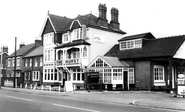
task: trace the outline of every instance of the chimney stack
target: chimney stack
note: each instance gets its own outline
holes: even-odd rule
[[[36,39],[35,42],[35,46],[38,47],[42,45],[42,44],[41,40]]]
[[[3,52],[8,53],[8,46],[3,46],[2,51]]]
[[[115,29],[119,30],[120,28],[119,21],[118,23],[118,18],[119,12],[117,8],[112,8],[111,11],[111,20],[110,24],[113,29]]]
[[[21,48],[25,46],[26,45],[22,42],[21,41],[20,48]]]
[[[107,9],[106,4],[99,4],[98,8],[99,12],[98,23],[99,25],[104,27],[108,27],[108,22],[107,24],[108,21],[106,16],[107,16],[106,12],[107,14]]]

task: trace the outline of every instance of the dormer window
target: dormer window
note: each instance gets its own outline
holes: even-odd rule
[[[53,32],[51,33],[44,34],[44,45],[49,44],[55,43],[54,42],[54,33]]]
[[[68,33],[64,33],[66,34],[63,34],[63,41],[64,43],[69,42],[69,38]]]
[[[82,39],[82,28],[77,28],[79,29],[74,29],[74,38],[75,40]]]
[[[120,44],[120,50],[132,49],[137,48],[141,48],[142,46],[142,39],[134,39],[136,40],[131,40],[121,41]]]

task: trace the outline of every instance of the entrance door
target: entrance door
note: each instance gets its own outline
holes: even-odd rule
[[[123,82],[124,86],[124,90],[128,90],[128,71],[124,71],[123,73],[124,77]]]
[[[65,72],[63,72],[63,86],[65,83],[66,80],[67,82],[67,73]]]

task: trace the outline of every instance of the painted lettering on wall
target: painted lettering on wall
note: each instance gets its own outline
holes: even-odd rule
[[[95,34],[94,35],[94,42],[103,43],[105,43],[105,37],[103,35]]]

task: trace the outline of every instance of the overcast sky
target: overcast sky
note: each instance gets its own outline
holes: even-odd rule
[[[150,32],[157,38],[185,34],[185,0],[0,0],[0,36],[1,34],[0,41],[0,47],[6,44],[9,48],[9,55],[14,51],[14,40],[17,36],[17,47],[22,42],[29,44],[34,42],[35,38],[39,36],[45,20],[48,10],[52,14],[54,14],[71,18],[75,18],[78,14],[83,15],[92,12],[93,14],[98,16],[98,7],[99,3],[106,4],[107,8],[107,18],[110,22],[110,8],[114,7],[118,8],[119,12],[119,20],[121,29],[129,35],[141,33]]]

